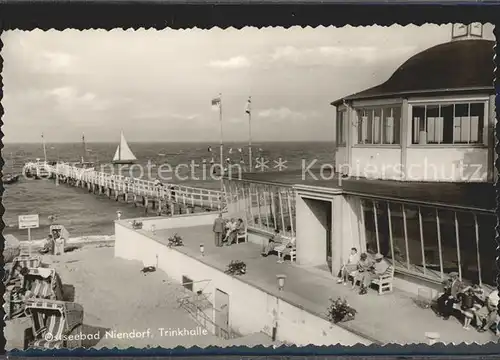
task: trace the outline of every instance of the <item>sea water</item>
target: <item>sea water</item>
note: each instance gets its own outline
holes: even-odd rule
[[[40,228],[32,230],[32,239],[40,239],[47,236],[51,222],[50,218],[55,218],[55,222],[66,227],[71,237],[95,235],[110,235],[114,234],[113,221],[118,210],[122,211],[122,218],[140,217],[145,215],[143,208],[115,201],[103,195],[90,195],[87,189],[77,188],[62,184],[56,185],[53,180],[37,180],[21,177],[19,182],[5,186],[3,197],[3,204],[5,211],[3,218],[5,225],[4,234],[13,234],[21,240],[28,240],[27,230],[18,230],[18,215],[40,214]],[[192,176],[188,166],[193,162],[199,165],[198,171],[202,170],[203,159],[209,165],[212,158],[219,163],[219,144],[195,143],[129,143],[130,147],[138,159],[136,165],[122,168],[122,175],[149,178],[148,167],[153,179],[158,177],[158,168],[162,170],[161,176],[170,181],[188,186],[218,189],[220,183],[209,177],[205,180],[200,172]],[[278,171],[274,167],[279,158],[285,161],[286,170],[296,170],[301,168],[303,159],[307,162],[317,159],[318,164],[333,163],[334,143],[320,142],[269,142],[253,144],[252,148],[255,167],[255,158],[262,157],[269,161],[267,171]],[[41,144],[5,144],[2,154],[5,162],[3,173],[21,172],[24,163],[37,158],[43,159],[43,150]],[[117,171],[118,167],[112,167],[110,163],[116,148],[115,143],[87,143],[85,160],[100,164],[107,171]],[[46,144],[47,160],[75,162],[80,160],[83,154],[83,147],[81,143]],[[229,143],[224,146],[225,151],[224,158],[230,158],[233,163],[239,164],[242,159],[248,167],[248,145],[241,143]],[[178,169],[177,173],[164,173],[165,169]]]

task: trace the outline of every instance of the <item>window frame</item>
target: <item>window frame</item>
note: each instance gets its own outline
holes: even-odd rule
[[[340,147],[344,147],[347,146],[347,140],[348,132],[347,128],[348,110],[344,108],[345,109],[337,109],[336,114],[336,135],[335,137],[336,141],[336,145]],[[340,118],[339,115],[343,115]]]
[[[467,98],[465,99],[453,99],[409,101],[408,106],[408,114],[409,120],[408,129],[412,129],[405,135],[409,136],[408,147],[487,147],[487,132],[489,120],[489,98]],[[425,131],[427,132],[428,121],[427,120],[427,106],[438,106],[438,118],[442,118],[442,107],[447,106],[453,106],[452,125],[453,129],[452,134],[452,143],[436,142],[429,143],[428,141],[424,144],[419,143],[420,137],[414,143],[414,120],[413,111],[415,107],[419,107],[424,108],[424,119],[419,121],[423,121]],[[472,127],[471,129],[472,122],[469,120],[468,142],[456,141],[455,136],[455,117],[456,105],[467,105],[468,109],[468,118],[470,119],[471,108],[473,104],[483,104],[483,112],[482,116],[483,120],[483,126],[480,126],[481,122],[479,120],[477,129],[478,137],[478,142],[471,142]]]
[[[403,109],[401,103],[390,103],[392,104],[375,105],[359,106],[354,109],[357,121],[356,142],[354,146],[361,147],[401,147],[401,133],[403,117]],[[388,118],[392,118],[392,143],[384,142],[387,136],[385,130]],[[367,119],[366,139],[371,135],[371,142],[360,141],[364,132],[363,130],[364,124],[363,118]],[[399,125],[396,127],[397,119],[394,117],[395,109],[399,109]],[[386,116],[386,111],[390,109],[390,116]],[[376,134],[378,135],[377,139],[373,136]],[[371,117],[367,115],[371,112]],[[378,117],[378,121],[374,120]],[[371,129],[367,129],[369,125]]]

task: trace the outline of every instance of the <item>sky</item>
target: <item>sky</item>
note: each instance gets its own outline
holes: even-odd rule
[[[163,30],[123,30],[7,31],[2,34],[3,47],[4,115],[4,142],[40,142],[42,132],[47,142],[79,142],[83,132],[88,142],[117,142],[122,130],[129,142],[218,141],[220,136],[219,112],[211,107],[211,99],[222,93],[223,137],[226,141],[247,141],[249,130],[245,108],[248,97],[252,96],[252,140],[259,141],[332,141],[334,130],[332,101],[384,82],[407,59],[418,52],[451,39],[451,25],[431,25],[420,26],[364,27],[273,28]],[[486,38],[494,39],[489,26],[485,31]]]

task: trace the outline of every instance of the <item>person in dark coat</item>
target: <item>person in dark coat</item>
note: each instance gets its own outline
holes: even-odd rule
[[[213,225],[213,229],[215,242],[216,247],[221,247],[222,245],[223,233],[224,235],[225,227],[224,221],[222,218],[222,213],[220,213],[218,217],[215,220]]]

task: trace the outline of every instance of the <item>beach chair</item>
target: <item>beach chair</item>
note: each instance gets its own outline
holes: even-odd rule
[[[4,283],[6,287],[10,285],[14,285],[18,282],[22,281],[22,277],[20,273],[21,269],[26,268],[36,268],[41,266],[41,257],[36,255],[21,255],[13,259],[11,268],[8,274],[6,274],[6,278],[4,279]]]
[[[64,298],[62,282],[59,276],[54,269],[46,268],[32,268],[27,275],[25,275],[22,282],[22,286],[7,291],[4,297],[5,301],[6,320],[23,317],[25,314],[24,310],[26,302],[25,296],[28,291],[30,292],[30,299],[39,299],[62,300]]]
[[[390,265],[384,274],[377,278],[373,279],[371,283],[377,285],[378,287],[378,294],[380,295],[388,293],[391,293],[393,290],[394,267],[394,266]]]
[[[25,312],[31,319],[32,326],[24,331],[24,350],[31,349],[45,349],[74,348],[82,347],[82,340],[78,335],[82,334],[84,312],[82,306],[76,303],[52,300],[37,300],[27,302]]]

